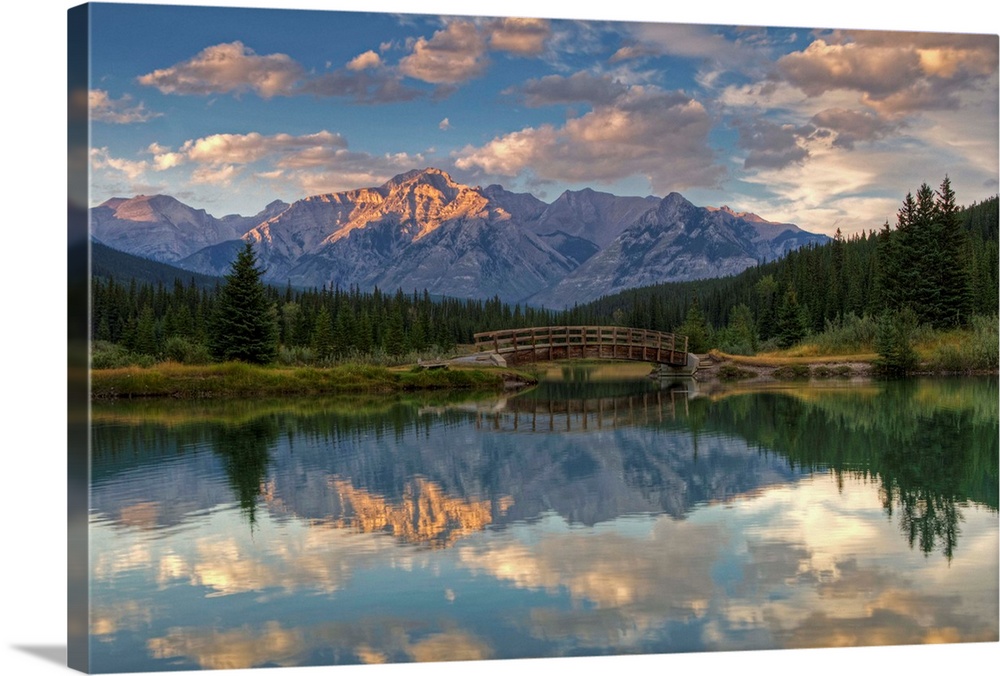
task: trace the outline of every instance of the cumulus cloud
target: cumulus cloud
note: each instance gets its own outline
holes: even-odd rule
[[[474,24],[467,21],[454,21],[428,39],[421,37],[414,42],[411,54],[403,58],[399,64],[400,72],[410,77],[434,84],[457,84],[479,76],[484,71],[488,64],[486,40]]]
[[[794,163],[800,163],[808,157],[809,152],[802,144],[802,139],[814,129],[798,127],[788,124],[779,124],[759,119],[748,122],[737,122],[735,126],[739,133],[738,146],[748,152],[744,162],[744,169],[760,168],[779,169]]]
[[[586,102],[595,105],[607,105],[612,103],[628,91],[628,87],[624,84],[608,75],[597,75],[582,71],[567,77],[560,75],[551,75],[527,81],[519,90],[524,96],[526,104],[535,107],[549,105]]]
[[[177,150],[155,143],[146,149],[153,158],[151,165],[147,162],[131,163],[102,156],[94,162],[95,166],[116,168],[120,171],[130,170],[137,175],[151,167],[161,171],[194,164],[190,177],[191,182],[203,185],[230,185],[251,166],[254,178],[309,194],[316,194],[356,188],[361,185],[378,185],[395,175],[426,163],[423,155],[404,153],[377,155],[349,150],[347,140],[341,135],[324,130],[313,134],[297,135],[284,134],[266,135],[254,132],[243,134],[217,134],[185,141]]]
[[[518,55],[529,56],[540,54],[544,50],[545,44],[552,34],[550,23],[546,19],[528,18],[503,18],[489,22],[486,27],[489,37],[489,47],[494,50],[510,52]]]
[[[715,28],[708,26],[659,23],[640,23],[628,25],[629,35],[624,44],[609,58],[612,63],[653,56],[667,55],[708,62],[723,66],[745,68],[750,64],[760,59],[760,53],[750,49],[739,40],[730,40]]]
[[[447,117],[442,119],[438,126],[440,130],[444,131],[450,129],[451,124]]]
[[[805,50],[784,55],[777,63],[780,76],[810,96],[817,96],[831,90],[844,89],[859,93],[864,103],[884,113],[900,114],[923,110],[958,107],[960,91],[975,88],[997,71],[997,42],[995,36],[977,35],[943,35],[924,33],[858,32],[836,32],[815,40]]]
[[[288,134],[265,135],[254,132],[246,134],[218,134],[186,141],[176,150],[157,144],[150,145],[149,151],[153,156],[153,166],[160,170],[188,164],[195,165],[190,178],[192,182],[200,184],[229,185],[252,165],[253,178],[307,194],[318,194],[351,189],[367,185],[379,185],[393,176],[427,163],[422,154],[401,153],[378,155],[349,150],[347,140],[341,135],[324,130],[317,133],[297,136]]]
[[[468,146],[457,153],[455,164],[459,169],[497,176],[512,177],[529,170],[538,178],[546,180],[611,182],[631,176],[646,176],[654,190],[663,191],[715,184],[722,170],[716,165],[707,141],[711,120],[705,108],[697,101],[679,92],[668,92],[652,87],[634,86],[611,105],[599,105],[580,117],[569,120],[562,126],[546,125],[530,127],[498,137],[479,148]]]
[[[347,65],[347,69],[356,71],[380,67],[382,63],[381,57],[371,49],[353,58]]]
[[[222,93],[254,92],[263,98],[293,94],[295,85],[304,75],[303,67],[285,54],[258,55],[239,41],[208,47],[189,60],[164,69],[159,69],[137,78],[141,84],[155,87],[165,94],[180,94],[203,95]]]
[[[361,104],[374,104],[410,101],[425,95],[423,91],[404,85],[400,76],[391,69],[370,67],[363,69],[351,68],[349,63],[347,68],[316,76],[302,83],[299,93],[328,97],[346,96]]]
[[[142,123],[161,115],[147,110],[142,102],[134,103],[128,94],[118,99],[112,99],[105,90],[89,90],[87,105],[92,120],[117,124],[125,124]]]
[[[901,123],[885,119],[870,111],[860,111],[839,108],[823,110],[812,117],[810,121],[817,129],[828,130],[834,134],[832,145],[850,150],[859,142],[877,140],[895,131],[900,127]]]
[[[234,179],[242,173],[242,169],[230,164],[221,165],[199,166],[191,173],[190,179],[192,184],[202,185],[227,186],[231,185]]]
[[[259,55],[238,41],[209,47],[188,61],[141,76],[138,80],[141,84],[155,87],[165,94],[194,95],[255,93],[265,99],[277,96],[311,95],[326,97],[348,97],[359,103],[370,104],[412,100],[425,94],[419,90],[404,86],[398,73],[387,67],[376,52],[369,50],[353,58],[341,69],[317,75],[311,74],[289,56],[282,54]]]
[[[297,136],[283,133],[267,136],[254,132],[246,134],[218,134],[185,141],[177,153],[187,161],[204,164],[249,164],[260,160],[268,156],[280,156],[285,157],[327,149],[346,148],[348,142],[340,135],[325,130],[312,134]],[[161,152],[154,156],[159,156],[167,153],[166,149],[156,146]]]
[[[149,167],[148,161],[135,161],[113,157],[107,147],[91,148],[90,155],[91,167],[96,170],[110,170],[123,176],[133,182],[139,180],[145,173]]]

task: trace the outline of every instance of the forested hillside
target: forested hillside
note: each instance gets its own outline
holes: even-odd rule
[[[916,195],[905,197],[894,225],[887,222],[879,229],[844,237],[839,233],[829,244],[800,248],[773,262],[761,265],[731,277],[687,283],[657,285],[616,294],[570,310],[564,320],[570,323],[612,323],[664,330],[679,329],[693,309],[711,329],[723,329],[735,321],[753,331],[761,342],[773,339],[784,347],[811,332],[818,332],[849,317],[877,316],[886,311],[911,307],[919,322],[942,328],[967,324],[973,315],[995,315],[998,309],[998,197],[958,210],[946,178],[938,194],[925,184]]]
[[[974,316],[994,316],[998,308],[998,197],[960,210],[946,178],[937,192],[925,185],[903,200],[895,223],[865,232],[792,251],[779,260],[757,266],[735,276],[692,282],[663,284],[627,291],[558,313],[491,300],[434,299],[426,290],[295,289],[266,287],[277,328],[280,361],[301,363],[374,356],[391,359],[414,353],[445,353],[482,330],[557,324],[609,324],[673,331],[691,335],[695,351],[717,346],[732,352],[752,353],[762,345],[789,346],[806,336],[854,321],[908,308],[918,323],[944,329],[968,325]],[[110,272],[129,272],[120,265],[96,266],[93,284],[92,337],[130,353],[186,361],[208,360],[212,316],[217,312],[218,289],[207,277],[138,282],[132,274],[118,279]]]

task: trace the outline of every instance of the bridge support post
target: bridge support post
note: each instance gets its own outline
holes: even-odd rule
[[[685,377],[693,377],[699,366],[700,361],[696,355],[687,352],[687,358],[686,363],[682,366],[675,366],[667,364],[660,364],[658,371],[658,375],[662,378]]]

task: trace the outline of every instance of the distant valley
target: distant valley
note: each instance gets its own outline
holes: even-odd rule
[[[558,309],[638,286],[734,274],[802,246],[828,241],[826,236],[805,232],[793,224],[777,223],[726,208],[697,207],[677,193],[659,197],[622,197],[592,190],[567,191],[548,204],[527,193],[513,193],[500,186],[474,187],[455,182],[447,173],[433,168],[404,173],[379,186],[309,197],[289,204],[276,200],[255,216],[212,216],[166,195],[114,198],[90,210],[92,239],[111,248],[205,275],[224,275],[245,240],[253,241],[268,283],[301,287],[347,287],[416,290],[462,298],[493,298]]]

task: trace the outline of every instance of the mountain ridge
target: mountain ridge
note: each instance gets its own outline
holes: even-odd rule
[[[246,239],[254,242],[268,282],[306,287],[413,288],[453,297],[499,298],[511,302],[529,302],[555,308],[586,301],[632,286],[731,274],[805,244],[826,241],[828,237],[805,232],[793,224],[774,223],[754,214],[724,207],[697,207],[675,191],[663,198],[619,196],[589,188],[565,192],[548,204],[527,193],[515,193],[493,183],[485,188],[457,183],[447,172],[431,167],[402,173],[377,186],[309,196],[289,204],[275,199],[253,217],[233,215],[217,218],[166,195],[113,198],[90,210],[93,238],[110,247],[207,275],[224,275],[237,247]]]

